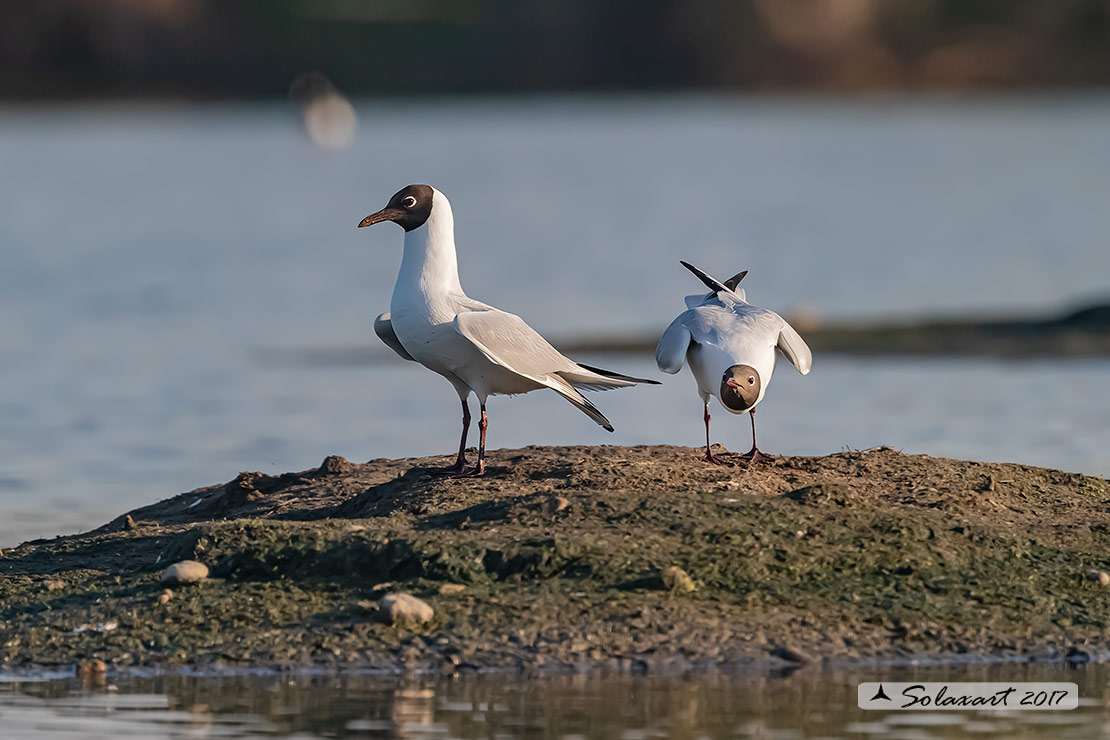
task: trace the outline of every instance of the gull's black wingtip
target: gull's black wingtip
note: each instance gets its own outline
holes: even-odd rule
[[[749,271],[745,270],[738,273],[724,282],[725,286],[734,291],[748,273]]]
[[[589,371],[605,377],[642,384],[661,384],[660,381],[640,378],[626,375],[594,366],[587,365],[582,363],[576,363],[581,367]]]
[[[731,289],[706,273],[698,268],[687,262],[680,260],[680,264],[693,273],[697,277],[711,290],[715,292],[730,291]]]

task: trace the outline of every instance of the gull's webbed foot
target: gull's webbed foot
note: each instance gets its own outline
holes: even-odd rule
[[[760,452],[757,448],[753,447],[749,452],[740,456],[740,459],[752,464],[756,464],[766,462],[773,460],[773,456]]]

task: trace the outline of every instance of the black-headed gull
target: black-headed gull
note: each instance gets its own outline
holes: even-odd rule
[[[374,326],[376,334],[403,359],[415,361],[446,378],[454,386],[463,405],[462,436],[456,464],[445,471],[457,475],[482,475],[485,470],[485,448],[487,424],[486,401],[489,395],[525,393],[542,388],[552,389],[611,433],[614,429],[606,417],[578,391],[627,387],[639,383],[658,383],[580,364],[562,355],[519,317],[467,297],[461,286],[458,274],[451,205],[443,194],[428,185],[409,185],[392,196],[386,207],[360,221],[360,228],[388,220],[399,224],[405,231],[402,262],[388,312],[377,317]],[[467,398],[472,391],[477,396],[481,408],[479,457],[476,468],[467,470],[465,456],[466,440],[471,418]]]
[[[744,290],[737,286],[747,272],[741,272],[723,283],[685,262],[680,262],[710,289],[710,293],[685,297],[687,310],[680,314],[664,332],[657,345],[656,360],[660,370],[674,375],[688,361],[704,405],[704,420],[706,431],[706,462],[721,463],[710,451],[708,399],[713,396],[733,414],[750,413],[752,426],[753,448],[742,457],[754,462],[763,458],[756,444],[754,414],[755,407],[763,398],[775,367],[777,349],[785,355],[801,374],[809,374],[812,361],[811,351],[799,334],[776,313],[747,303]]]

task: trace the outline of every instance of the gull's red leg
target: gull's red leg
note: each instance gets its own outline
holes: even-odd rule
[[[485,453],[486,433],[488,425],[488,421],[484,403],[481,406],[481,417],[479,422],[480,436],[480,440],[478,462],[476,467],[465,470],[457,474],[456,477],[480,477],[484,475],[486,469],[485,462]]]
[[[462,421],[462,432],[460,446],[455,464],[449,467],[439,470],[440,474],[454,475],[458,475],[466,470],[465,450],[469,427],[471,420],[471,416],[467,401],[464,397],[462,400],[462,408],[463,412]]]
[[[709,429],[711,416],[708,410],[708,401],[705,404],[703,419],[705,424],[706,434],[706,449],[705,454],[702,459],[707,462],[715,464],[726,464],[711,453],[710,436]]]
[[[763,461],[769,460],[771,456],[763,454],[758,450],[756,442],[756,434],[754,416],[754,408],[750,412],[752,428],[753,444],[752,449],[740,457],[752,463],[757,463]]]

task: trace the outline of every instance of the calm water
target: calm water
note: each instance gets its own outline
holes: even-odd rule
[[[362,104],[358,138],[346,152],[313,150],[289,108],[273,106],[0,109],[0,543],[94,526],[126,509],[250,469],[277,472],[313,466],[329,453],[355,459],[448,452],[457,442],[456,396],[443,380],[391,357],[361,368],[266,362],[267,351],[374,345],[370,319],[386,308],[400,256],[400,231],[389,227],[358,231],[354,225],[407,182],[429,181],[448,194],[455,206],[463,281],[472,295],[523,315],[549,337],[663,329],[697,285],[676,263],[682,257],[723,276],[747,267],[749,297],[782,312],[804,311],[829,319],[1005,312],[1036,314],[1109,292],[1110,98],[899,100],[849,103],[673,97],[657,99],[539,99]],[[783,364],[760,411],[761,448],[810,455],[887,443],[910,452],[1035,463],[1102,475],[1110,473],[1110,362],[861,360],[819,356],[807,379]],[[618,431],[609,436],[551,393],[491,403],[491,447],[542,443],[699,443],[700,407],[687,374],[663,385],[596,396]],[[715,437],[731,448],[747,449],[746,420],[717,415]],[[648,358],[590,358],[628,372],[657,376]]]
[[[730,676],[655,678],[609,678],[581,676],[523,681],[495,677],[464,680],[384,680],[355,675],[233,678],[125,678],[98,690],[82,690],[76,681],[0,682],[0,716],[5,740],[104,740],[120,738],[305,738],[351,737],[431,739],[466,738],[527,738],[561,740],[612,740],[752,738],[762,740],[869,738],[876,740],[928,740],[932,738],[1039,738],[1058,740],[1106,737],[1110,729],[1106,688],[1110,673],[1104,666],[1072,670],[1043,666],[999,666],[935,670],[884,671],[881,675],[802,671],[786,677]],[[1080,708],[1069,711],[1031,712],[866,712],[856,707],[856,684],[870,680],[936,681],[969,680],[1015,681],[1027,680],[1076,682],[1080,689]]]

